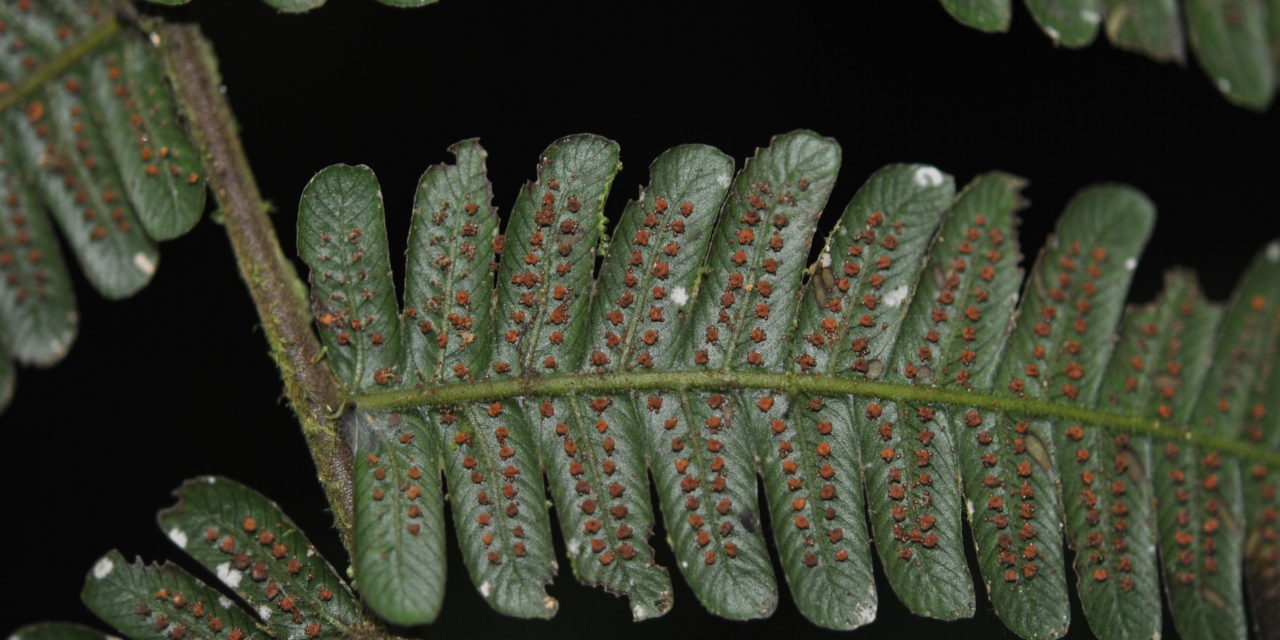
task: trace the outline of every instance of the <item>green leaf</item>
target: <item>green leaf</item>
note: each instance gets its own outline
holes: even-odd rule
[[[846,624],[868,622],[876,600],[864,575],[870,566],[861,548],[856,549],[853,565],[833,555],[863,537],[858,504],[849,505],[853,522],[827,523],[842,510],[835,498],[861,495],[858,479],[866,483],[873,537],[884,542],[877,547],[891,584],[909,608],[922,615],[950,619],[973,614],[974,600],[961,545],[958,486],[953,462],[939,457],[918,469],[912,453],[882,455],[888,446],[907,442],[926,429],[902,416],[894,443],[882,442],[883,426],[898,421],[895,403],[858,402],[838,397],[800,396],[793,414],[799,416],[793,433],[782,432],[778,437],[797,440],[800,463],[810,475],[826,466],[835,478],[852,475],[842,488],[820,474],[811,481],[822,486],[801,494],[785,468],[765,480],[776,484],[772,505],[778,538],[795,531],[790,522],[795,499],[806,499],[823,553],[816,563],[865,581],[851,607],[862,620],[848,620]],[[904,379],[886,369],[916,282],[924,265],[924,254],[955,193],[953,178],[928,165],[889,165],[873,175],[852,200],[825,245],[805,293],[795,349],[795,371],[847,376]],[[811,535],[792,536],[780,550],[796,549],[797,571],[813,571],[800,553],[813,544]],[[831,588],[813,588],[809,596],[816,600],[828,597]],[[832,529],[848,530],[849,538],[823,539]],[[923,517],[923,533],[911,526]],[[823,455],[826,446],[837,453]],[[788,575],[794,588],[798,578]]]
[[[359,610],[350,592],[333,569],[298,528],[274,503],[255,491],[229,479],[206,476],[187,481],[173,493],[180,501],[157,515],[157,523],[173,542],[216,575],[218,579],[257,611],[259,616],[279,637],[293,640],[345,633],[360,622]]]
[[[1280,0],[1266,0],[1267,26],[1267,39],[1268,47],[1273,66],[1273,75],[1280,76]]]
[[[980,392],[991,388],[1017,298],[1021,277],[1015,215],[1026,203],[1019,194],[1026,181],[1004,173],[990,173],[978,177],[962,190],[941,230],[904,322],[901,341],[892,366],[894,375],[913,377],[917,385],[933,383],[947,388]],[[990,509],[993,502],[1010,500],[1010,490],[1001,479],[1012,458],[994,425],[994,416],[971,408],[932,405],[915,409],[915,422],[921,422],[921,408],[932,409],[934,424],[930,464],[947,458],[948,441],[958,452],[959,471],[966,496],[966,510],[974,536],[983,581],[999,615],[1017,634],[1044,634],[1034,626],[1017,626],[1022,604],[1016,572],[1011,583],[1007,558],[1011,523],[1004,512]],[[901,430],[924,431],[908,424],[892,426],[889,435],[918,448],[913,440],[898,434]],[[934,525],[945,534],[957,526],[944,512]],[[949,476],[939,473],[934,483],[946,498]]]
[[[87,35],[88,27],[100,23],[107,13],[101,4],[81,2],[74,6],[69,6],[66,0],[47,0],[39,3],[32,2],[21,8],[17,3],[7,3],[0,7],[0,18],[7,27],[0,37],[3,48],[0,52],[0,85],[5,87],[4,94],[43,72],[43,65]]]
[[[264,640],[271,635],[258,627],[254,619],[237,604],[175,565],[144,565],[140,560],[130,565],[119,551],[111,551],[96,562],[86,577],[81,597],[85,605],[102,620],[134,640],[150,638],[171,640],[171,634],[238,640]]]
[[[1216,451],[1170,444],[1164,446],[1157,477],[1163,571],[1175,623],[1180,634],[1193,638],[1244,638],[1247,633],[1242,590],[1242,558],[1245,522],[1240,464]],[[1274,244],[1260,255],[1240,283],[1223,318],[1212,360],[1186,421],[1190,430],[1206,433],[1234,435],[1251,411],[1250,397],[1265,381],[1261,376],[1274,365],[1274,359],[1261,359],[1270,352],[1274,315],[1270,305],[1280,297],[1280,280],[1277,275]]]
[[[103,129],[103,134],[121,174],[124,189],[148,235],[157,240],[168,240],[184,234],[195,225],[203,211],[206,190],[199,174],[199,159],[177,116],[161,66],[154,58],[149,44],[129,37],[118,47],[111,47],[91,63],[89,98]]]
[[[311,269],[311,301],[328,357],[339,379],[354,389],[368,389],[395,381],[394,367],[399,358],[399,323],[395,291],[392,283],[381,194],[377,179],[367,166],[334,165],[320,172],[308,183],[300,202],[297,240],[301,256]]]
[[[44,100],[31,101],[22,115],[11,110],[5,116],[15,133],[13,147],[21,159],[28,176],[35,181],[86,275],[98,291],[108,298],[122,298],[131,295],[147,284],[155,271],[159,257],[155,246],[138,223],[132,206],[125,199],[125,191],[105,141],[102,128],[90,117],[82,97],[85,76],[77,72],[68,75],[63,84],[48,87]]]
[[[435,165],[426,171],[419,182],[409,236],[406,273],[402,377],[403,383],[423,384],[483,375],[492,355],[491,308],[493,281],[489,268],[493,260],[493,246],[498,233],[498,220],[484,162],[487,154],[475,139],[458,143],[449,149],[457,158],[456,165]]]
[[[1069,48],[1076,48],[1086,46],[1092,43],[1097,34],[1103,11],[1102,0],[1025,0],[1026,6],[1041,29],[1056,43]]]
[[[603,205],[614,177],[620,169],[617,144],[594,135],[567,136],[551,144],[540,157],[537,181],[527,184],[520,192],[507,227],[498,278],[494,371],[498,376],[521,375],[574,369],[583,356],[587,315],[597,243],[604,222]]]
[[[1077,583],[1092,630],[1100,637],[1152,637],[1160,632],[1161,621],[1158,564],[1150,551],[1156,543],[1151,439],[1123,432],[1110,434],[1091,424],[1073,424],[1059,431],[1058,449],[1064,460],[1075,457],[1074,469],[1063,468],[1064,497],[1067,503],[1068,534],[1076,550]],[[1164,290],[1157,303],[1128,309],[1120,339],[1108,365],[1097,401],[1100,407],[1119,413],[1166,419],[1174,409],[1168,404],[1185,384],[1199,384],[1183,363],[1203,368],[1208,342],[1219,312],[1202,298],[1192,275],[1178,271],[1167,276]],[[1183,406],[1192,394],[1183,394]]]
[[[1182,62],[1184,58],[1184,39],[1177,0],[1106,0],[1106,29],[1109,39],[1117,46],[1142,53],[1156,60]]]
[[[441,495],[439,437],[414,413],[376,412],[356,412],[348,419],[354,422],[355,487],[354,562],[361,592],[366,603],[383,618],[396,624],[412,625],[432,622],[438,614],[444,595],[445,565],[443,500]]]
[[[966,26],[986,32],[1003,32],[1008,31],[1012,12],[1010,0],[941,0],[942,5],[949,14]]]
[[[499,613],[524,618],[549,618],[556,613],[559,603],[544,590],[555,574],[556,564],[536,444],[516,401],[496,401],[486,407],[473,405],[432,410],[424,418],[447,438],[443,451],[453,520],[465,564],[482,597]]]
[[[614,176],[620,168],[617,144],[593,135],[563,137],[548,147],[540,157],[537,180],[522,188],[505,232],[504,250],[498,273],[497,315],[494,323],[496,336],[492,370],[496,376],[527,375],[536,371],[575,370],[583,359],[596,245],[603,223],[603,206]],[[455,520],[462,538],[466,527],[476,526],[502,537],[486,536],[470,548],[472,579],[497,611],[523,617],[549,617],[556,612],[557,602],[541,592],[552,575],[541,568],[554,566],[539,466],[552,457],[547,435],[535,425],[533,409],[539,402],[533,397],[524,404],[512,401],[466,407],[462,427],[447,446],[454,451],[451,466],[466,452],[458,481],[450,480],[451,488],[469,474],[473,484],[487,485],[476,497],[482,520]],[[484,471],[466,472],[468,461]],[[581,508],[590,516],[595,502]],[[506,509],[493,508],[494,500],[506,504]],[[470,501],[468,497],[455,497],[455,502]],[[501,491],[495,481],[503,477]]]
[[[490,306],[480,301],[492,300],[493,276],[488,273],[499,222],[492,203],[494,192],[485,176],[484,149],[472,139],[451,147],[458,165],[435,165],[422,174],[413,208],[404,299],[402,354],[396,376],[389,383],[418,385],[471,377],[473,369],[483,370],[489,359]],[[416,413],[357,412],[352,417],[356,459],[356,569],[367,604],[386,619],[405,626],[434,621],[444,597],[444,521],[440,491],[440,450],[445,440]]]
[[[0,293],[0,342],[21,363],[49,366],[65,355],[76,332],[75,300],[47,215],[52,214],[92,285],[107,298],[127,297],[149,282],[159,260],[152,238],[167,239],[188,231],[203,210],[205,188],[197,169],[199,159],[175,115],[170,90],[155,59],[158,50],[147,43],[141,30],[121,27],[114,0],[47,0],[0,5],[0,102],[0,191],[8,210],[0,214],[0,270],[6,271],[7,286]],[[155,177],[148,174],[144,154],[156,157]]]
[[[468,140],[451,147],[458,164],[429,167],[419,182],[410,230],[402,350],[396,382],[402,387],[470,377],[473,368],[483,369],[489,358],[490,305],[492,278],[488,269],[498,225],[484,166],[485,153],[476,141]],[[366,603],[383,617],[400,624],[420,624],[434,620],[442,603],[445,573],[440,453],[444,435],[426,427],[421,417],[414,413],[358,412],[352,415],[356,462],[355,525],[355,564]]]
[[[750,369],[781,371],[785,365],[787,334],[792,324],[805,257],[820,214],[833,185],[840,158],[839,146],[833,141],[803,130],[776,137],[745,164],[731,185],[702,270],[703,276],[690,296],[688,316],[677,319],[678,342],[659,356],[654,367],[726,369],[745,363]],[[684,576],[706,608],[729,619],[759,618],[771,614],[777,603],[777,589],[763,537],[753,471],[759,458],[768,473],[778,474],[779,453],[763,451],[773,434],[768,425],[787,410],[770,395],[684,392],[655,395],[648,406],[649,455],[671,541]],[[787,518],[787,525],[813,531],[818,524]],[[789,562],[802,561],[788,549]]]
[[[551,144],[540,156],[537,180],[526,185],[519,194],[506,230],[503,254],[498,272],[497,314],[495,321],[494,375],[501,377],[577,369],[584,359],[595,256],[604,221],[603,206],[614,176],[620,168],[617,144],[595,135],[568,136]],[[496,453],[501,464],[511,464],[526,485],[512,495],[540,498],[536,513],[541,517],[545,512],[540,499],[544,493],[539,466],[546,467],[554,479],[552,495],[559,498],[566,528],[577,522],[570,497],[563,489],[565,450],[574,445],[557,442],[565,434],[545,429],[536,416],[552,419],[538,397],[470,409],[483,429],[479,433],[493,433],[495,441],[505,441],[498,428],[521,446],[503,445]],[[554,562],[549,533],[540,529],[521,545],[522,553],[513,558],[514,563],[529,563],[522,555],[526,551],[535,565]],[[542,605],[530,596],[521,615],[549,616],[555,612],[555,600],[547,597]],[[604,507],[589,498],[576,506],[585,516],[603,515]],[[576,570],[586,570],[577,545],[568,549]]]
[[[1280,506],[1280,474],[1264,465],[1256,464],[1245,470],[1243,491],[1246,519],[1244,568],[1255,627],[1261,637],[1273,637],[1280,631],[1280,557],[1280,527],[1277,523]],[[1239,435],[1256,446],[1275,450],[1280,447],[1280,373],[1277,369],[1280,357],[1280,297],[1275,290],[1280,262],[1280,243],[1272,242],[1266,249],[1266,261],[1257,261],[1248,278],[1252,280],[1273,283],[1270,294],[1260,297],[1264,310],[1270,308],[1270,320],[1258,319],[1268,324],[1266,346],[1258,355],[1259,376],[1250,393],[1245,420],[1240,423]]]
[[[1197,58],[1220,92],[1231,102],[1256,110],[1265,110],[1270,103],[1275,92],[1276,74],[1267,43],[1265,7],[1256,0],[1186,0],[1185,8],[1189,40]]]
[[[873,538],[884,542],[877,546],[883,567],[900,599],[916,613],[947,620],[971,616],[976,603],[963,549],[959,471],[949,430],[933,428],[945,424],[945,415],[935,416],[935,408],[903,403],[873,402],[847,403],[861,441],[863,466]],[[837,366],[869,377],[910,384],[920,376],[915,363],[927,335],[901,335],[907,316],[922,317],[939,304],[930,296],[916,296],[924,278],[931,278],[963,256],[948,246],[962,235],[957,226],[971,224],[963,217],[955,215],[939,235],[925,266],[924,257],[943,214],[950,208],[956,191],[951,177],[927,165],[903,165],[880,170],[863,190],[873,192],[842,231],[847,237],[830,243],[831,259],[861,267],[844,303],[848,306],[839,343],[858,339],[844,347]],[[948,357],[946,348],[937,356]]]
[[[718,212],[732,175],[734,161],[718,151],[701,145],[687,145],[664,152],[650,167],[651,182],[637,200],[630,201],[617,225],[592,302],[589,331],[590,348],[580,353],[574,366],[585,372],[598,373],[650,368],[656,358],[665,358],[678,336],[668,325],[678,319],[688,301]],[[665,614],[671,608],[672,588],[666,569],[656,564],[648,540],[654,524],[654,509],[650,501],[646,471],[645,402],[631,394],[593,398],[579,397],[537,401],[547,474],[572,568],[580,581],[629,597],[634,619],[641,620]]]
[[[263,0],[270,6],[283,12],[292,13],[302,13],[322,6],[326,0]]]
[[[730,182],[728,159],[707,147],[677,147],[654,162],[651,185],[625,210],[611,244],[600,243],[603,202],[617,162],[617,145],[587,135],[562,139],[545,153],[537,181],[524,188],[506,235],[497,241],[481,149],[471,141],[457,146],[458,165],[430,169],[420,185],[411,237],[404,347],[384,384],[354,395],[345,431],[356,438],[359,520],[357,571],[370,603],[396,621],[430,620],[438,606],[438,516],[431,508],[430,460],[443,455],[457,532],[471,576],[497,611],[525,617],[550,617],[558,605],[544,590],[556,570],[540,472],[547,471],[573,571],[581,580],[630,597],[636,619],[669,609],[671,584],[646,543],[653,523],[643,468],[652,472],[679,567],[707,609],[738,619],[769,615],[778,595],[761,532],[755,473],[762,473],[781,564],[801,612],[822,627],[853,628],[872,619],[876,605],[862,505],[865,482],[882,560],[903,602],[927,615],[958,618],[975,607],[958,541],[961,486],[991,602],[1012,631],[1029,638],[1056,638],[1068,628],[1068,597],[1060,532],[1065,522],[1086,615],[1100,637],[1152,636],[1159,630],[1152,509],[1159,517],[1166,560],[1182,563],[1180,526],[1215,534],[1237,550],[1229,559],[1215,545],[1200,555],[1240,568],[1241,498],[1193,496],[1218,522],[1179,514],[1186,466],[1227,467],[1223,455],[1191,452],[1196,446],[1279,468],[1275,451],[1244,443],[1268,435],[1267,403],[1278,324],[1251,292],[1275,276],[1249,276],[1232,319],[1210,373],[1209,345],[1219,312],[1199,298],[1189,277],[1173,276],[1161,303],[1133,310],[1116,345],[1123,296],[1154,221],[1154,207],[1136,190],[1111,184],[1087,189],[1073,200],[1024,288],[1024,302],[1014,316],[1021,280],[1015,218],[1024,181],[1000,172],[980,176],[955,199],[949,177],[926,165],[893,165],[877,173],[855,198],[799,290],[813,229],[834,181],[840,153],[835,143],[800,130],[777,138]],[[1180,431],[1195,409],[1213,416],[1220,395],[1228,396],[1226,424]],[[1230,604],[1215,584],[1185,596],[1187,611]],[[505,249],[497,293],[488,279],[488,239]],[[1191,469],[1212,494],[1234,479]],[[1205,377],[1222,386],[1211,402],[1196,400]],[[1155,437],[1171,459],[1150,459]],[[1267,527],[1268,511],[1251,507],[1250,517]],[[603,257],[599,280],[589,280],[597,252]],[[476,297],[501,302],[492,317]],[[1250,546],[1250,558],[1269,558],[1267,548]]]
[[[155,248],[138,224],[133,204],[128,202],[119,171],[107,147],[104,128],[96,117],[94,105],[85,101],[90,82],[97,82],[100,71],[81,64],[49,83],[28,102],[22,111],[11,109],[4,116],[15,135],[10,149],[21,156],[28,182],[35,182],[91,282],[107,298],[123,298],[137,291],[149,281],[159,260]],[[14,39],[6,48],[7,55],[0,56],[0,68],[11,83],[68,47],[92,22],[75,22],[87,11],[82,7],[62,16],[57,5],[46,5],[31,11],[19,11],[15,5],[0,6],[0,19],[13,26]],[[11,156],[8,162],[19,163]]]
[[[92,628],[76,624],[61,622],[44,622],[25,626],[19,629],[9,636],[9,640],[112,640],[110,636]]]
[[[1057,402],[1092,404],[1103,375],[1127,289],[1140,252],[1150,234],[1155,218],[1154,206],[1140,193],[1128,187],[1105,185],[1084,189],[1070,202],[1054,234],[1031,272],[996,382],[1018,397],[1053,397]],[[1065,632],[1069,616],[1059,534],[1062,524],[1053,462],[1056,457],[1064,497],[1068,540],[1079,546],[1102,517],[1091,513],[1078,469],[1082,463],[1064,437],[1072,424],[1006,412],[998,416],[997,431],[1002,444],[1011,446],[999,471],[1006,495],[1002,509],[989,509],[1008,518],[1012,543],[1001,551],[1016,556],[1016,590],[1025,591],[1017,609],[1024,612],[1028,606],[1051,607],[1051,615],[1042,611],[1034,620],[1014,612],[1001,617],[1020,635],[1058,636]],[[1095,467],[1107,463],[1095,457],[1085,460]]]
[[[28,188],[16,167],[0,163],[0,271],[5,277],[5,283],[0,291],[0,333],[7,351],[22,362],[44,365],[52,364],[65,355],[75,337],[78,323],[73,290],[53,229],[40,202]],[[0,133],[0,158],[11,158],[8,134]]]
[[[388,6],[406,8],[416,8],[434,4],[439,0],[378,0],[383,4]]]

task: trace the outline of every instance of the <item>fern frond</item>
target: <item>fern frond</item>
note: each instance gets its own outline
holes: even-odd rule
[[[1267,109],[1274,99],[1280,66],[1280,3],[1271,0],[1034,0],[1025,0],[1026,6],[1041,29],[1057,44],[1070,48],[1084,47],[1092,43],[1103,26],[1111,43],[1161,61],[1183,62],[1186,41],[1216,88],[1232,103],[1259,111]],[[963,24],[985,32],[1007,32],[1011,19],[1011,0],[940,0],[946,11]]]
[[[4,203],[0,219],[0,267],[7,275],[0,297],[0,340],[8,356],[26,364],[48,366],[63,358],[74,339],[78,322],[72,285],[48,216],[52,217],[91,284],[106,298],[131,296],[152,278],[159,260],[156,242],[188,232],[203,212],[205,191],[195,151],[178,118],[156,50],[140,31],[121,26],[114,15],[117,3],[104,0],[54,0],[38,3],[0,3],[0,197]],[[12,364],[6,363],[5,389],[12,388]]]
[[[1069,623],[1064,539],[1074,551],[1075,580],[1092,630],[1101,637],[1149,637],[1159,632],[1158,543],[1179,632],[1189,637],[1243,636],[1242,558],[1248,555],[1256,609],[1272,601],[1276,451],[1274,358],[1280,301],[1280,243],[1267,246],[1224,315],[1200,297],[1189,274],[1172,274],[1160,301],[1122,314],[1125,294],[1154,220],[1154,205],[1132,188],[1106,184],[1085,189],[1071,203],[1024,284],[1015,233],[1023,180],[999,172],[980,176],[956,196],[951,178],[930,165],[889,165],[857,193],[808,270],[809,244],[838,169],[836,142],[799,130],[776,138],[730,181],[728,160],[708,147],[678,147],[654,161],[650,186],[628,205],[606,245],[602,209],[618,160],[616,144],[594,136],[569,136],[548,147],[500,237],[479,145],[469,140],[455,148],[459,163],[427,171],[415,202],[406,302],[398,324],[375,177],[367,169],[327,168],[309,184],[299,217],[299,243],[312,272],[312,298],[333,367],[350,393],[349,423],[358,454],[356,566],[367,605],[395,622],[429,622],[440,610],[440,498],[433,479],[444,470],[469,571],[482,594],[498,611],[527,618],[552,615],[556,604],[542,590],[554,570],[542,479],[544,472],[578,579],[630,597],[637,620],[670,608],[670,585],[646,543],[654,523],[645,476],[652,473],[679,568],[706,608],[729,619],[767,616],[779,597],[761,526],[766,507],[786,580],[801,611],[820,626],[851,629],[874,619],[877,598],[870,570],[870,538],[900,599],[919,614],[948,619],[972,615],[976,601],[963,552],[962,513],[968,516],[984,581],[997,612],[1012,630],[1027,638],[1057,638]],[[763,476],[767,505],[756,502],[756,475]],[[1242,490],[1241,468],[1255,483]]]

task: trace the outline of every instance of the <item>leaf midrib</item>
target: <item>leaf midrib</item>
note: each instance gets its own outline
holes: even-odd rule
[[[114,18],[103,22],[69,47],[62,50],[47,62],[38,68],[11,90],[0,97],[0,114],[17,105],[51,81],[59,77],[85,57],[112,41],[114,36],[122,29],[120,23]]]
[[[794,397],[802,393],[859,396],[885,400],[937,404],[961,409],[970,407],[997,410],[1033,417],[1081,422],[1114,431],[1125,431],[1226,453],[1280,470],[1280,453],[1230,438],[1187,430],[1183,424],[1127,415],[1042,399],[841,377],[806,374],[726,370],[675,370],[671,371],[630,371],[599,374],[564,374],[459,382],[414,389],[348,395],[347,401],[364,409],[403,409],[420,406],[444,406],[480,401],[493,401],[524,396],[567,396],[577,394],[611,394],[649,390],[653,391],[767,389]]]

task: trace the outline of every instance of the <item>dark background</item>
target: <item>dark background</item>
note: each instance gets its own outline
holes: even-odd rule
[[[1152,298],[1164,270],[1178,264],[1196,268],[1210,297],[1225,299],[1251,256],[1280,231],[1276,153],[1280,146],[1280,115],[1258,115],[1228,105],[1195,66],[1160,65],[1101,42],[1083,51],[1058,51],[1018,6],[1011,35],[987,36],[955,24],[934,0],[824,3],[804,2],[503,2],[456,0],[412,12],[387,8],[368,0],[336,0],[307,16],[279,16],[256,0],[197,0],[184,9],[146,11],[199,22],[215,45],[249,157],[290,256],[297,199],[308,177],[331,162],[367,163],[382,179],[395,255],[401,255],[415,181],[428,164],[447,160],[446,146],[465,137],[482,136],[499,205],[506,212],[544,145],[563,134],[588,130],[620,141],[625,167],[609,203],[614,213],[647,177],[647,165],[661,150],[682,142],[712,143],[740,160],[775,134],[803,126],[840,140],[845,162],[829,211],[830,220],[874,169],[892,161],[930,161],[964,181],[987,169],[1003,168],[1030,178],[1032,206],[1021,229],[1024,251],[1032,256],[1073,191],[1095,181],[1116,179],[1144,189],[1160,207],[1160,221],[1136,276],[1132,300]],[[82,331],[67,360],[51,370],[22,370],[14,403],[3,417],[3,523],[0,633],[26,622],[54,618],[93,622],[77,600],[83,575],[100,554],[113,547],[154,560],[170,558],[198,571],[154,526],[154,512],[172,502],[169,492],[188,476],[209,473],[232,476],[273,496],[331,558],[343,558],[295,421],[280,399],[281,385],[221,228],[206,219],[190,235],[166,245],[155,283],[127,302],[107,303],[78,278]],[[678,577],[675,610],[659,620],[633,625],[624,600],[575,584],[562,557],[562,576],[549,590],[562,604],[552,622],[520,622],[490,612],[472,587],[451,540],[450,577],[443,615],[428,634],[444,637],[535,635],[632,637],[706,630],[730,634],[821,634],[784,598],[773,618],[748,624],[723,622],[706,614]],[[981,589],[975,619],[945,624],[909,615],[882,582],[879,619],[858,637],[936,634],[986,636],[1004,633]],[[1088,627],[1077,609],[1071,635],[1088,636]],[[660,542],[659,562],[676,565]]]

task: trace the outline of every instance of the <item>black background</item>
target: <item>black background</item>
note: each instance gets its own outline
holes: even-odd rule
[[[987,169],[1002,168],[1031,179],[1021,236],[1025,253],[1033,256],[1072,192],[1094,181],[1121,180],[1145,190],[1160,207],[1160,221],[1135,278],[1133,301],[1154,296],[1164,270],[1179,264],[1197,269],[1211,298],[1225,299],[1251,256],[1280,231],[1276,176],[1280,117],[1230,107],[1195,66],[1162,65],[1099,43],[1083,51],[1057,51],[1019,6],[1010,35],[987,36],[955,24],[934,0],[823,3],[805,2],[505,2],[450,0],[425,10],[394,10],[367,0],[336,0],[306,16],[279,16],[256,0],[195,0],[188,8],[146,11],[200,23],[215,45],[248,154],[290,256],[298,195],[309,176],[331,162],[367,163],[382,179],[394,255],[401,255],[415,182],[426,165],[447,160],[446,146],[465,137],[482,136],[499,206],[506,212],[544,145],[563,134],[588,130],[620,141],[625,166],[608,204],[614,213],[647,177],[647,165],[662,149],[687,141],[714,144],[740,161],[774,134],[806,126],[842,143],[844,163],[829,211],[831,220],[875,168],[894,161],[933,162],[962,182]],[[154,526],[154,514],[184,477],[207,473],[232,476],[273,496],[330,558],[343,558],[296,423],[281,401],[279,381],[221,227],[205,219],[191,235],[165,245],[155,282],[131,300],[108,304],[77,275],[82,331],[67,360],[51,370],[21,370],[15,402],[2,418],[3,542],[0,546],[1,632],[30,621],[55,618],[93,622],[77,600],[84,573],[110,547],[151,559],[171,558],[198,571]],[[552,622],[521,622],[489,612],[471,585],[452,542],[444,613],[427,634],[442,637],[535,635],[628,637],[708,631],[731,634],[822,634],[799,616],[786,596],[772,619],[745,624],[712,619],[678,577],[674,611],[655,621],[632,625],[625,601],[575,584],[562,555],[562,576],[549,590],[562,604]],[[977,617],[947,624],[908,615],[882,580],[879,619],[858,637],[935,634],[987,636],[1005,633],[980,588]],[[1077,605],[1071,635],[1090,633]],[[664,544],[658,543],[661,564],[676,565]]]

